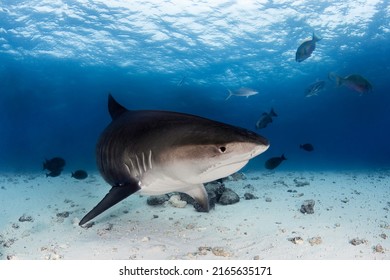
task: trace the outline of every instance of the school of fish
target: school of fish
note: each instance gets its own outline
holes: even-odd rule
[[[366,78],[359,74],[351,74],[344,76],[338,74],[334,72],[330,72],[328,75],[328,79],[334,82],[336,87],[340,87],[342,86],[358,93],[361,95],[372,91],[373,87],[371,83]],[[316,48],[316,44],[323,39],[313,32],[311,37],[304,40],[298,47],[295,53],[295,61],[300,63],[311,57]],[[304,97],[310,97],[317,96],[326,89],[327,84],[325,80],[317,80],[313,82],[304,89]],[[272,123],[274,118],[278,116],[273,108],[268,112],[263,112],[256,123],[256,129],[264,129]],[[247,97],[258,94],[258,91],[248,88],[242,87],[234,91],[228,90],[229,93],[226,100],[233,96]],[[271,170],[277,168],[281,163],[287,159],[283,153],[281,156],[271,157],[265,163],[265,168]],[[299,144],[299,148],[307,152],[311,152],[315,150],[311,143]]]

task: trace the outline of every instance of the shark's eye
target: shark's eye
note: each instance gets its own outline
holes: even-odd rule
[[[225,146],[221,146],[220,145],[219,150],[221,153],[225,153],[226,151],[226,147]]]

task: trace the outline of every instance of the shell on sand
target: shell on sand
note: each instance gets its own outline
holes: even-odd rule
[[[179,208],[184,208],[187,204],[187,202],[180,199],[180,195],[174,195],[170,197],[169,202],[172,206]]]

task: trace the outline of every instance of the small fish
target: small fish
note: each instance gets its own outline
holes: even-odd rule
[[[272,110],[268,113],[264,112],[261,117],[256,123],[256,127],[257,129],[261,129],[267,127],[267,125],[273,121],[272,119],[273,117],[277,117],[277,115],[273,109],[270,109]]]
[[[313,32],[312,38],[306,39],[298,48],[296,52],[296,60],[297,62],[301,62],[310,57],[316,47],[316,42],[320,41],[322,38],[319,37]]]
[[[78,170],[74,172],[72,172],[71,177],[75,178],[76,179],[81,180],[87,178],[88,176],[87,172],[83,170]]]
[[[309,143],[305,143],[307,144],[301,144],[300,147],[302,149],[309,152],[313,151],[314,149],[313,145]]]
[[[44,163],[43,164],[43,170],[48,170],[53,172],[62,171],[64,166],[65,166],[65,161],[63,158],[59,157],[55,157],[49,160],[46,159]]]
[[[330,72],[328,76],[329,79],[335,81],[337,86],[339,86],[343,85],[349,88],[362,94],[366,93],[372,90],[372,86],[369,81],[360,75],[356,74],[352,74],[345,77],[342,77],[333,72]]]
[[[238,96],[247,97],[258,94],[258,91],[256,91],[252,89],[243,87],[244,88],[239,88],[238,90],[232,91],[229,88],[228,91],[229,93],[226,99],[224,100],[228,100],[231,96]]]
[[[310,97],[315,95],[319,95],[317,94],[324,89],[325,85],[325,81],[321,80],[322,81],[318,81],[308,86],[305,90],[305,95],[306,97]]]
[[[282,161],[287,160],[287,157],[286,159],[283,153],[280,157],[273,157],[269,159],[265,162],[265,168],[272,170],[279,166],[280,165]]]

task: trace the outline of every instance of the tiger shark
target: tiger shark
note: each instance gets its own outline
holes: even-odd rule
[[[249,160],[266,151],[269,146],[268,140],[254,132],[238,127],[193,115],[175,112],[144,110],[129,110],[120,104],[109,93],[108,100],[108,108],[112,121],[102,133],[96,147],[97,166],[103,178],[112,188],[100,202],[88,213],[79,222],[80,227],[108,209],[137,191],[149,195],[157,195],[172,192],[184,192],[196,200],[205,212],[209,211],[208,196],[203,184],[212,181],[228,176],[239,170],[247,164]]]

